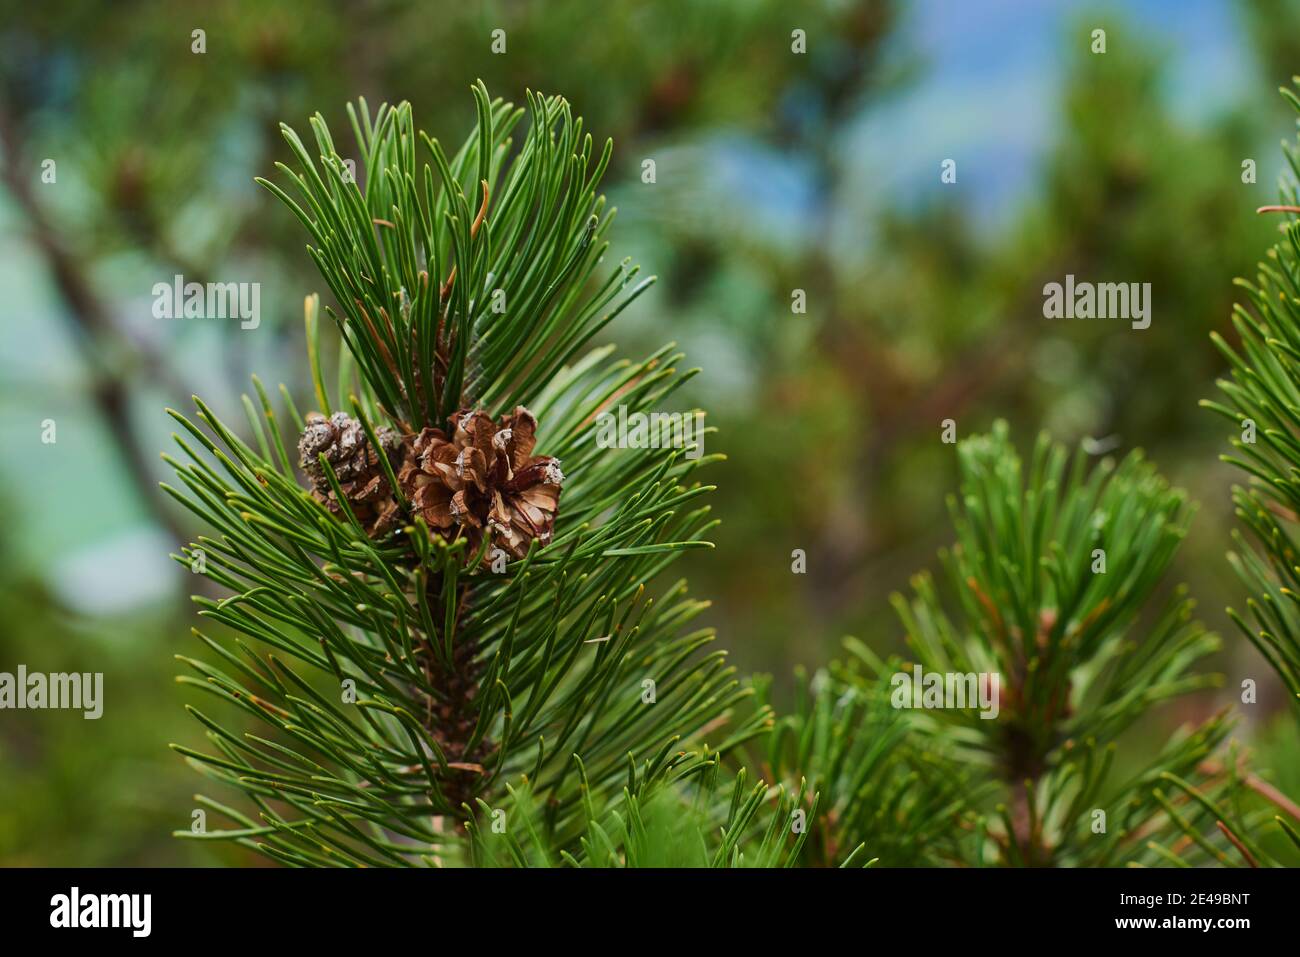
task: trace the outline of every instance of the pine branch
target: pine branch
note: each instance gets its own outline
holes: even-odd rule
[[[1236,454],[1221,457],[1247,474],[1248,484],[1232,488],[1236,513],[1246,530],[1232,533],[1237,550],[1228,554],[1229,563],[1250,592],[1244,613],[1228,608],[1228,614],[1288,690],[1293,709],[1300,708],[1300,555],[1294,539],[1300,514],[1300,346],[1300,247],[1300,144],[1283,145],[1291,176],[1282,181],[1280,203],[1260,207],[1259,213],[1283,213],[1282,237],[1259,265],[1255,281],[1237,280],[1247,303],[1234,305],[1232,321],[1240,340],[1235,347],[1215,333],[1211,338],[1229,363],[1231,377],[1217,382],[1224,402],[1203,400],[1201,404],[1232,422],[1236,433],[1231,442]],[[1294,825],[1276,813],[1277,807],[1294,812],[1294,802],[1247,774],[1244,787],[1267,798],[1274,805],[1249,817],[1225,815],[1215,823],[1237,852],[1235,858],[1254,866],[1279,860],[1259,847],[1263,837],[1281,834],[1296,844]],[[1282,88],[1282,95],[1300,114],[1300,99],[1292,89]]]
[[[878,679],[896,681],[895,706],[910,707],[898,678],[919,664],[924,674],[997,676],[996,718],[991,708],[930,708],[910,712],[914,725],[925,736],[957,742],[949,762],[997,785],[998,803],[980,810],[962,855],[971,863],[1106,865],[1133,858],[1130,836],[1161,810],[1150,792],[1162,772],[1191,775],[1227,733],[1223,716],[1177,734],[1149,767],[1127,780],[1116,780],[1111,768],[1116,739],[1162,702],[1219,683],[1217,676],[1195,674],[1190,668],[1220,645],[1191,618],[1191,604],[1180,591],[1160,611],[1152,598],[1187,527],[1190,510],[1182,493],[1172,489],[1136,451],[1117,465],[1106,459],[1089,471],[1084,458],[1040,437],[1026,471],[1011,444],[1005,423],[998,423],[991,434],[959,442],[960,496],[950,500],[958,544],[942,555],[948,587],[942,592],[927,573],[915,577],[913,598],[894,597],[914,660],[905,667],[873,665]]]
[[[245,793],[253,814],[203,799],[230,826],[190,837],[229,839],[292,865],[461,864],[489,854],[472,830],[476,814],[533,803],[538,814],[516,813],[538,850],[517,860],[592,857],[593,808],[610,807],[637,756],[654,755],[626,800],[648,801],[664,775],[702,769],[771,725],[705,629],[689,629],[704,605],[689,598],[681,581],[653,594],[648,587],[685,548],[704,547],[711,523],[694,472],[711,461],[670,447],[604,449],[596,441],[595,419],[616,401],[632,413],[657,407],[689,378],[670,346],[636,363],[582,347],[646,285],[625,262],[604,280],[594,280],[611,215],[593,191],[609,158],[609,144],[593,164],[592,142],[561,99],[529,96],[531,127],[517,156],[508,137],[524,112],[490,99],[477,86],[478,128],[452,158],[414,126],[409,105],[351,112],[365,188],[352,181],[322,119],[313,119],[318,158],[286,127],[301,173],[281,165],[303,202],[265,180],[314,236],[311,253],[341,307],[327,310],[342,338],[337,393],[327,388],[315,299],[307,299],[308,349],[318,413],[302,415],[282,385],[279,409],[256,379],[245,442],[196,398],[197,420],[176,413],[179,488],[164,487],[212,530],[175,557],[230,591],[224,600],[195,599],[214,630],[195,631],[216,658],[183,660],[195,674],[179,679],[214,696],[260,731],[241,733],[194,707],[211,749],[175,746],[203,775]],[[297,435],[307,489],[289,451]],[[748,829],[752,815],[725,818],[733,829]],[[433,160],[417,171],[414,156],[421,145]],[[756,854],[775,860],[768,842]]]
[[[1233,533],[1239,549],[1229,555],[1231,565],[1252,593],[1244,613],[1228,610],[1234,621],[1281,679],[1294,700],[1300,696],[1300,616],[1295,598],[1300,591],[1300,561],[1294,539],[1300,500],[1296,469],[1300,462],[1300,445],[1296,437],[1300,419],[1300,370],[1296,367],[1300,356],[1300,222],[1293,213],[1297,200],[1296,178],[1282,184],[1282,204],[1260,209],[1282,211],[1289,217],[1282,227],[1283,236],[1260,265],[1255,281],[1238,280],[1248,302],[1234,306],[1233,324],[1241,340],[1236,349],[1216,334],[1211,337],[1230,364],[1232,378],[1218,381],[1227,404],[1205,400],[1201,404],[1231,421],[1238,431],[1231,443],[1237,454],[1222,457],[1248,474],[1251,484],[1232,490],[1237,512],[1255,546],[1238,533]],[[1293,177],[1300,178],[1300,154],[1294,145],[1284,149]],[[1300,113],[1300,98],[1284,87],[1282,94]]]

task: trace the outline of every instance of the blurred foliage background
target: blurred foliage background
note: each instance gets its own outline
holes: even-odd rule
[[[1254,207],[1273,200],[1290,121],[1274,89],[1300,69],[1300,8],[1282,0],[1134,0],[1121,6],[1039,0],[1010,3],[731,0],[446,2],[258,0],[0,3],[0,442],[0,595],[0,669],[105,671],[106,717],[87,723],[75,712],[5,712],[0,719],[0,864],[232,863],[240,852],[171,840],[169,830],[188,826],[193,775],[164,745],[198,737],[171,685],[172,654],[192,652],[187,575],[166,557],[194,529],[156,490],[170,424],[162,410],[198,394],[231,418],[252,371],[307,398],[301,297],[321,287],[298,224],[251,181],[288,157],[276,127],[320,111],[337,127],[348,99],[411,100],[422,129],[457,142],[473,120],[469,83],[482,76],[493,94],[518,100],[527,87],[566,95],[596,137],[616,140],[606,191],[620,210],[612,252],[635,257],[660,283],[607,331],[634,355],[673,338],[703,370],[690,397],[720,430],[707,450],[729,455],[714,471],[717,550],[692,554],[685,570],[740,667],[774,673],[778,703],[795,664],[822,665],[852,633],[884,653],[901,647],[887,599],[949,539],[944,497],[954,485],[952,450],[939,442],[940,420],[953,418],[964,436],[1006,416],[1025,449],[1038,429],[1120,451],[1139,446],[1202,506],[1178,565],[1210,625],[1227,635],[1227,697],[1248,676],[1265,690],[1238,734],[1256,747],[1261,768],[1295,776],[1296,734],[1273,729],[1283,701],[1262,661],[1229,628],[1221,608],[1242,598],[1223,558],[1231,516],[1220,424],[1195,406],[1223,367],[1207,333],[1228,332],[1233,276],[1251,273],[1274,233]],[[1070,274],[1094,280],[1152,283],[1152,327],[1043,320],[1042,286]],[[188,281],[260,281],[262,325],[153,318],[150,289],[179,273]],[[1091,30],[1107,30],[1107,53],[1089,53]],[[808,573],[792,575],[791,551],[806,550]],[[40,442],[42,420],[57,421],[57,444]],[[791,30],[807,32],[807,54],[791,53]],[[957,161],[957,183],[940,183],[943,160]],[[655,159],[656,183],[642,183],[642,160]],[[506,54],[491,52],[494,29],[506,31]],[[806,292],[807,313],[791,312],[793,290]],[[192,53],[192,30],[205,30],[206,52]],[[1246,158],[1257,162],[1257,183],[1242,183]],[[56,182],[41,182],[44,160],[55,160]]]

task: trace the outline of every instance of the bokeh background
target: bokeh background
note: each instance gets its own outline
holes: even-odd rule
[[[714,471],[717,550],[690,553],[681,565],[738,665],[775,674],[779,698],[796,665],[823,665],[850,633],[887,652],[902,638],[886,599],[950,540],[944,498],[954,485],[953,455],[938,439],[942,418],[969,434],[1007,417],[1025,448],[1039,429],[1121,451],[1139,446],[1202,506],[1176,569],[1228,646],[1218,663],[1233,688],[1246,676],[1262,682],[1261,703],[1238,730],[1260,766],[1296,794],[1300,748],[1271,721],[1283,704],[1264,667],[1221,610],[1243,598],[1223,558],[1232,521],[1221,421],[1196,407],[1223,366],[1207,335],[1227,331],[1235,275],[1251,275],[1276,226],[1253,209],[1276,198],[1281,140],[1295,127],[1275,89],[1300,70],[1300,4],[1271,0],[1138,0],[1112,5],[1056,0],[810,0],[440,2],[257,0],[1,3],[0,25],[0,670],[105,671],[105,718],[53,711],[0,713],[0,864],[245,864],[241,851],[173,840],[169,831],[187,826],[196,777],[165,745],[199,738],[172,683],[174,653],[194,653],[189,575],[166,556],[197,530],[157,489],[172,425],[162,410],[197,393],[233,422],[251,372],[307,396],[301,297],[320,288],[299,224],[251,180],[288,156],[276,126],[320,112],[340,131],[347,100],[412,101],[420,127],[457,143],[474,120],[469,84],[481,76],[493,94],[517,100],[527,88],[565,94],[596,136],[617,144],[605,188],[619,211],[613,248],[661,279],[606,335],[634,354],[674,339],[702,369],[690,397],[720,430],[707,449],[729,455]],[[1152,283],[1152,328],[1042,319],[1042,286],[1069,273],[1097,280]],[[151,286],[180,273],[189,281],[260,281],[262,324],[254,331],[223,321],[154,319]],[[1219,703],[1207,698],[1161,718],[1175,723]],[[1107,53],[1089,53],[1091,30],[1107,30]],[[791,575],[794,548],[808,553],[808,573]],[[41,444],[42,420],[57,421],[57,444]],[[794,28],[807,32],[807,54],[790,53]],[[957,161],[957,183],[939,182],[944,159]],[[491,53],[491,31],[506,30],[507,53]],[[657,183],[641,183],[643,159],[656,160]],[[792,290],[806,291],[807,313],[791,313]],[[206,31],[206,53],[191,53],[191,31]],[[1257,183],[1242,183],[1245,158],[1257,161]],[[43,160],[56,160],[57,182],[41,182]]]

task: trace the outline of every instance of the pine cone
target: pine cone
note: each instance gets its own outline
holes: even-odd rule
[[[433,528],[449,539],[465,537],[474,551],[482,546],[482,536],[489,533],[492,543],[517,559],[525,556],[534,538],[547,545],[551,538],[563,477],[558,459],[532,455],[537,424],[534,416],[521,406],[497,424],[485,412],[463,410],[450,418],[451,437],[440,429],[425,428],[415,437],[408,436],[409,450],[397,479],[415,510]]]
[[[313,496],[337,516],[342,511],[318,457],[323,453],[333,470],[349,506],[371,537],[380,537],[398,527],[403,517],[379,462],[378,453],[372,447],[360,422],[339,411],[328,418],[317,411],[307,414],[305,428],[299,440],[300,466],[311,482]],[[375,433],[383,452],[395,468],[400,460],[403,446],[400,435],[391,428],[381,428]]]

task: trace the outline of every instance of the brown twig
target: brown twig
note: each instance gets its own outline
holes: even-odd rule
[[[1216,825],[1219,829],[1243,856],[1251,868],[1258,868],[1258,863],[1240,840],[1222,820],[1217,820]]]

